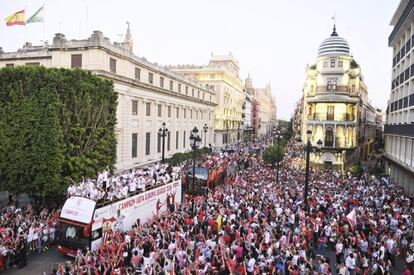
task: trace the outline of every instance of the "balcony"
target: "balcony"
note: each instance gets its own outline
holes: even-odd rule
[[[316,121],[347,121],[352,122],[355,120],[355,116],[351,114],[347,113],[337,113],[333,114],[321,113],[315,113],[307,116],[308,121],[309,120]]]

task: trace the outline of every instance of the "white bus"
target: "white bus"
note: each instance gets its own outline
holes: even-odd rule
[[[95,252],[98,249],[102,242],[103,233],[110,229],[125,231],[131,229],[139,218],[141,225],[154,216],[166,210],[169,204],[181,203],[182,197],[182,188],[181,179],[143,192],[129,194],[127,198],[99,203],[87,198],[74,196],[67,199],[62,209],[60,214],[57,233],[58,243],[58,251],[63,254],[70,256],[75,257],[78,249],[84,249],[88,248]]]

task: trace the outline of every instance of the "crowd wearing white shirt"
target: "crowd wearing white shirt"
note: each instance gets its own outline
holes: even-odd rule
[[[181,167],[177,166],[172,166],[168,164],[161,164],[157,163],[144,168],[136,168],[129,172],[124,172],[116,175],[110,176],[109,171],[106,170],[99,174],[96,179],[85,179],[79,183],[74,183],[69,186],[67,190],[67,196],[77,196],[86,197],[96,201],[120,199],[128,197],[130,193],[142,192],[150,188],[177,180],[180,178]]]

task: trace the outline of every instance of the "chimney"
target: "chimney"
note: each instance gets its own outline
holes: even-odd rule
[[[67,41],[64,34],[60,33],[56,33],[54,38],[53,39],[53,45],[57,45],[58,46],[63,44]]]

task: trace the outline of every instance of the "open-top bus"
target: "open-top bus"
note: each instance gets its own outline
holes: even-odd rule
[[[102,238],[104,233],[111,230],[117,230],[125,231],[131,229],[139,218],[141,224],[146,222],[150,218],[166,210],[167,206],[178,202],[181,203],[181,180],[179,180],[141,192],[132,193],[126,198],[98,203],[88,198],[74,196],[67,199],[61,211],[58,221],[57,239],[58,241],[58,251],[63,254],[70,256],[75,257],[78,249],[84,249],[88,248],[95,252],[102,243]]]

